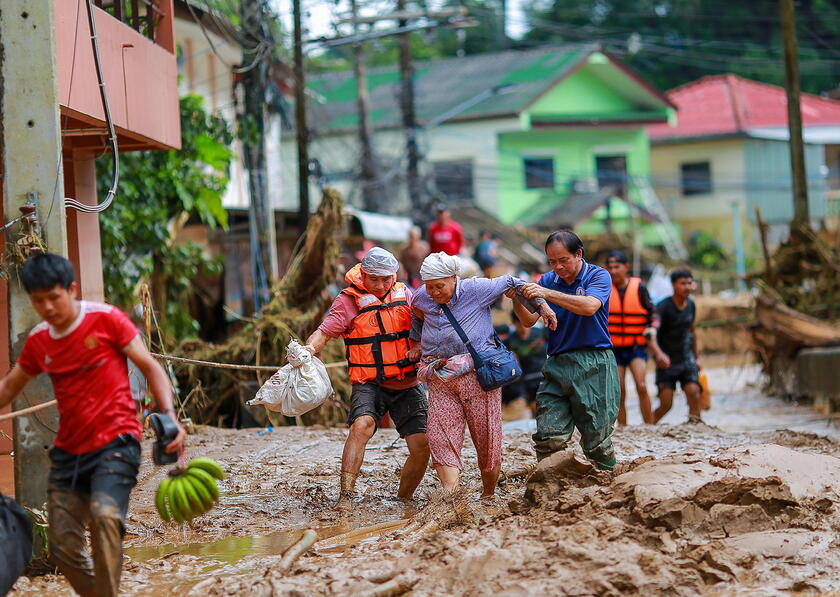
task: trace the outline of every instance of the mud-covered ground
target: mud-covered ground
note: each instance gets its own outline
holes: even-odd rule
[[[125,595],[351,595],[358,594],[465,595],[757,595],[826,594],[840,590],[840,512],[840,445],[835,427],[808,408],[764,397],[757,388],[755,367],[708,370],[715,398],[704,424],[683,424],[686,410],[680,397],[663,425],[620,428],[614,436],[620,465],[613,475],[598,473],[571,451],[544,461],[536,472],[527,421],[506,425],[502,482],[495,505],[478,502],[479,482],[472,445],[466,440],[464,493],[449,499],[437,494],[434,473],[427,474],[414,505],[393,499],[406,449],[393,430],[380,430],[369,445],[354,511],[343,515],[333,510],[345,429],[278,428],[273,431],[201,429],[189,439],[188,456],[201,455],[217,459],[228,472],[219,506],[186,528],[163,524],[153,508],[153,493],[166,470],[150,466],[148,449],[130,507],[122,588]],[[62,576],[21,578],[13,596],[72,595]],[[278,570],[281,554],[309,528],[319,533],[317,543],[286,572]],[[631,406],[630,423],[637,416]]]

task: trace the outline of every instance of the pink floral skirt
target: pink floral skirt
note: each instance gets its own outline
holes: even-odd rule
[[[433,379],[429,381],[429,402],[427,418],[427,434],[433,465],[453,467],[462,470],[461,451],[463,445],[465,428],[468,427],[477,452],[479,469],[483,471],[491,470],[501,464],[502,425],[501,404],[501,389],[485,392],[481,388],[473,371],[447,381]]]

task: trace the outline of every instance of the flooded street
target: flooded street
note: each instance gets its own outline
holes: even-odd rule
[[[594,472],[583,460],[554,456],[525,483],[534,467],[528,420],[506,424],[502,481],[495,504],[481,504],[474,452],[467,439],[463,495],[445,498],[436,493],[436,477],[429,471],[413,505],[395,499],[399,469],[408,451],[393,429],[380,430],[369,445],[353,512],[344,515],[333,510],[345,430],[285,427],[269,431],[202,428],[188,442],[188,456],[209,456],[227,470],[219,506],[187,527],[161,523],[152,500],[165,469],[151,467],[147,448],[127,523],[124,595],[352,595],[396,585],[398,592],[369,594],[458,595],[584,595],[813,594],[840,589],[840,553],[832,537],[840,524],[835,508],[840,501],[831,474],[840,475],[838,428],[815,411],[763,395],[756,365],[710,368],[708,372],[714,407],[703,415],[707,424],[688,424],[685,400],[678,392],[673,410],[659,426],[633,426],[616,430],[618,465],[615,475]],[[12,596],[73,595],[63,577],[49,575],[20,579]],[[306,528],[317,532],[317,543],[285,573],[275,571],[282,553],[300,538]],[[641,421],[631,389],[628,413],[630,424]]]

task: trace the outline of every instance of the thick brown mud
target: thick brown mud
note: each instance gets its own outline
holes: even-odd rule
[[[615,441],[620,463],[613,474],[597,472],[574,450],[556,455],[536,467],[527,429],[505,431],[502,481],[495,504],[478,500],[480,484],[472,445],[466,440],[464,490],[453,496],[442,495],[430,470],[411,505],[395,499],[399,470],[407,451],[393,430],[380,430],[369,445],[353,511],[342,515],[333,509],[345,430],[285,427],[261,435],[255,430],[200,429],[189,441],[188,454],[216,458],[228,472],[219,506],[186,528],[162,523],[153,507],[153,494],[166,470],[152,467],[147,449],[129,514],[122,590],[125,595],[343,595],[386,594],[437,595],[814,595],[840,591],[840,513],[840,442],[821,435],[766,427],[800,426],[817,417],[805,408],[788,412],[785,404],[764,402],[742,386],[738,398],[721,393],[718,409],[742,403],[744,423],[738,430],[731,413],[725,417],[730,430],[699,424],[628,427],[616,430]],[[74,594],[60,575],[20,579],[13,596],[61,596]],[[319,540],[288,571],[277,570],[282,553],[309,528],[315,530]],[[778,414],[764,417],[774,404]]]

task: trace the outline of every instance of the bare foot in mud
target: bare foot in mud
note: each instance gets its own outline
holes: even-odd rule
[[[352,510],[352,498],[355,496],[351,493],[345,492],[341,492],[338,500],[334,508],[337,512],[348,513]]]

